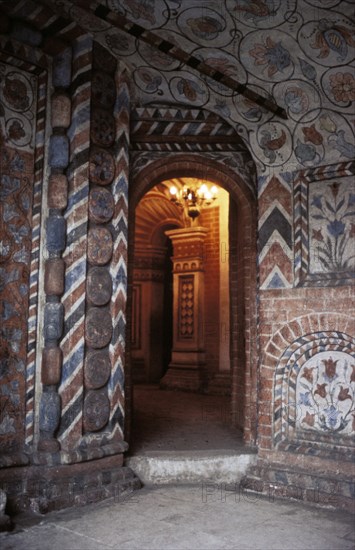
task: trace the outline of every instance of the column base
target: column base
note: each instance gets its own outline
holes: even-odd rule
[[[196,392],[200,391],[203,382],[199,366],[191,367],[171,364],[167,372],[160,382],[160,388],[167,389],[187,391]]]

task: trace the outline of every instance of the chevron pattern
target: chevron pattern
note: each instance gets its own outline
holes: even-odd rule
[[[259,185],[259,238],[258,236],[260,284],[261,289],[290,288],[293,283],[293,261],[292,238],[292,204],[291,191],[289,183],[273,176],[270,180],[265,183],[265,178]]]
[[[90,134],[90,124],[91,58],[92,40],[86,36],[77,41],[73,50],[72,97],[72,123],[68,131],[71,155],[68,173],[69,185],[69,199],[65,216],[67,223],[67,246],[63,256],[66,264],[65,291],[62,300],[65,312],[64,332],[61,344],[63,355],[62,377],[60,387],[60,394],[62,402],[62,415],[58,435],[63,451],[73,449],[79,444],[82,434],[83,371],[84,355],[85,288],[86,266],[86,239],[88,220],[87,208],[89,189],[88,177]]]
[[[129,154],[128,150],[129,142],[129,75],[125,69],[119,69],[117,98],[114,112],[117,130],[116,177],[112,185],[112,191],[116,205],[114,217],[111,226],[114,243],[114,249],[110,269],[113,285],[113,291],[111,301],[111,309],[113,329],[112,341],[109,347],[112,369],[108,387],[109,397],[111,403],[110,422],[113,437],[123,439],[124,419],[124,364],[127,290],[127,250],[128,228],[128,189],[129,167]]]
[[[135,108],[131,116],[131,145],[134,150],[165,151],[189,151],[194,152],[211,151],[246,151],[245,145],[235,130],[221,118],[217,115],[200,109],[152,108]]]

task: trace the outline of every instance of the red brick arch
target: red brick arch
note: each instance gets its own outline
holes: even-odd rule
[[[214,182],[228,191],[233,202],[233,221],[230,230],[234,237],[233,253],[230,258],[231,264],[230,278],[231,336],[232,396],[232,413],[235,424],[243,426],[245,443],[254,444],[256,439],[256,404],[257,350],[256,331],[257,307],[256,303],[257,289],[257,247],[256,243],[257,229],[256,201],[251,189],[254,175],[250,175],[250,182],[246,182],[242,176],[222,163],[203,155],[176,153],[153,162],[138,172],[130,183],[129,204],[129,266],[132,265],[133,257],[134,227],[135,209],[141,199],[148,190],[162,181],[174,178],[187,177],[201,177]],[[130,381],[129,369],[130,358],[128,349],[127,355],[128,385]],[[130,323],[130,314],[128,305],[128,327]],[[127,413],[129,422],[130,412],[128,407]],[[129,268],[129,283],[132,275]]]

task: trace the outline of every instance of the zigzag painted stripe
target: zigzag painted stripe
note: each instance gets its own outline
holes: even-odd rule
[[[42,189],[44,157],[44,139],[45,113],[47,82],[47,72],[42,72],[37,83],[37,112],[36,135],[36,144],[34,164],[35,165],[33,189],[32,218],[32,243],[30,273],[29,300],[27,357],[26,374],[26,393],[25,432],[25,442],[28,446],[32,443],[34,434],[34,402],[35,380],[36,346],[36,341],[38,297],[38,288],[40,236]]]
[[[291,190],[289,184],[273,176],[265,183],[263,176],[259,182],[259,225],[258,242],[259,254],[258,259],[259,265],[260,289],[275,288],[288,288],[292,286],[293,272],[292,224],[291,203]]]
[[[308,188],[307,182],[301,177],[296,182],[294,189],[294,254],[295,258],[294,263],[294,268],[295,284],[299,286],[303,275],[307,270],[309,258],[308,257],[308,231],[307,226],[304,222],[307,218]]]
[[[62,300],[64,307],[64,332],[61,344],[63,354],[62,377],[59,391],[62,402],[62,413],[58,436],[64,449],[72,450],[79,444],[82,436],[83,372],[85,345],[84,338],[85,314],[86,238],[88,219],[88,204],[89,184],[88,179],[90,132],[90,114],[89,110],[92,40],[86,36],[77,40],[73,49],[73,66],[72,82],[75,83],[72,89],[72,123],[67,133],[70,140],[71,163],[68,171],[69,187],[69,199],[65,216],[67,221],[67,247],[63,255],[66,264],[65,289]],[[74,92],[80,89],[80,93],[74,95]]]
[[[124,421],[124,348],[126,320],[125,316],[127,289],[127,250],[128,228],[127,220],[128,216],[128,181],[129,173],[128,154],[129,132],[129,77],[126,71],[121,69],[118,75],[117,80],[119,87],[114,111],[117,127],[117,149],[116,160],[119,168],[117,176],[112,185],[112,191],[116,205],[115,213],[112,223],[112,230],[115,244],[110,269],[113,285],[113,290],[110,307],[111,311],[113,328],[113,336],[109,348],[112,367],[110,380],[108,386],[108,393],[111,405],[110,420],[110,428],[113,434],[118,432],[123,439]]]

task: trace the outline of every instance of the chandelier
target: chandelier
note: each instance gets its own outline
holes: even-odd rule
[[[216,185],[209,185],[201,181],[196,184],[191,184],[178,188],[174,186],[170,187],[171,201],[175,204],[183,208],[185,213],[193,221],[200,215],[201,209],[212,204],[217,198],[218,189]]]

